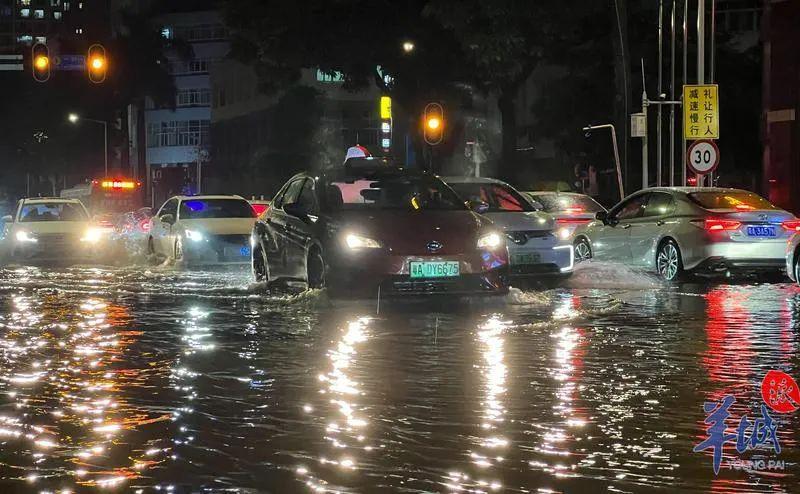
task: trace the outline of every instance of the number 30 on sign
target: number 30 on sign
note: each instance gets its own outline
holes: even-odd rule
[[[709,140],[699,140],[693,142],[687,150],[687,162],[690,168],[694,173],[702,175],[708,174],[714,171],[717,167],[719,163],[720,155],[719,149],[713,141]]]

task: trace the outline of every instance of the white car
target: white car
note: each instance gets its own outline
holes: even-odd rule
[[[248,201],[239,196],[217,195],[204,195],[202,196],[178,196],[168,199],[150,221],[149,234],[147,240],[147,253],[158,257],[169,258],[185,264],[210,264],[249,263],[251,251],[249,240],[257,216]]]
[[[449,185],[465,200],[471,203],[472,208],[492,221],[495,225],[503,230],[508,240],[510,271],[511,277],[568,276],[574,271],[574,257],[568,231],[559,227],[552,215],[537,209],[535,204],[526,196],[504,182],[488,178],[462,177],[444,177],[443,180]]]
[[[27,198],[19,201],[13,215],[4,217],[4,250],[12,262],[37,261],[89,261],[98,260],[105,251],[104,246],[107,241],[107,232],[102,228],[92,225],[87,210],[78,199],[44,198]]]

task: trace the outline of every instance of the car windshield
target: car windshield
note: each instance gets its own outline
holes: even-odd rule
[[[369,209],[388,210],[465,210],[466,206],[451,189],[440,180],[428,175],[385,174],[383,175],[351,177],[342,176],[331,179],[326,188],[327,199],[332,208],[347,210]]]
[[[558,212],[583,213],[595,213],[604,210],[602,206],[589,196],[582,195],[562,194],[530,194],[533,199],[543,205],[545,211],[553,213]]]
[[[239,199],[192,199],[182,201],[179,215],[180,219],[233,218],[254,218],[256,213],[247,201]]]
[[[502,184],[486,183],[452,183],[450,184],[459,195],[466,200],[475,201],[480,201],[488,204],[489,208],[488,212],[524,212],[537,210],[522,195],[510,187]]]
[[[84,209],[80,205],[72,203],[39,203],[35,204],[28,204],[23,206],[19,216],[19,222],[37,222],[60,221],[88,221],[88,217]]]
[[[743,211],[752,210],[774,210],[778,208],[763,198],[753,193],[739,190],[731,191],[705,191],[689,193],[688,195],[690,199],[705,209],[734,209]]]

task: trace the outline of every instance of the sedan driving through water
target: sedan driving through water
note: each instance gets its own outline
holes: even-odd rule
[[[740,272],[778,275],[784,270],[787,241],[800,225],[800,220],[754,193],[737,189],[715,188],[675,187],[645,189],[626,198],[607,213],[599,212],[596,220],[575,238],[575,251],[581,261],[591,258],[617,261],[656,270],[663,279],[672,281],[689,272],[700,274],[728,274]]]
[[[256,280],[268,282],[299,280],[314,288],[328,287],[333,295],[474,294],[502,294],[507,292],[508,258],[505,237],[489,220],[475,213],[440,179],[430,174],[394,167],[383,160],[351,159],[343,166],[317,176],[303,173],[292,178],[276,195],[269,210],[259,218],[253,231],[253,268]]]

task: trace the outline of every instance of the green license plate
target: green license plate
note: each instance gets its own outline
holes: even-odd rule
[[[521,264],[537,264],[541,262],[541,257],[539,253],[528,253],[524,254],[516,254],[512,256],[512,264],[520,265]]]
[[[441,262],[410,262],[410,277],[415,279],[422,278],[434,278],[457,277],[460,275],[459,263],[451,261],[445,261]]]

